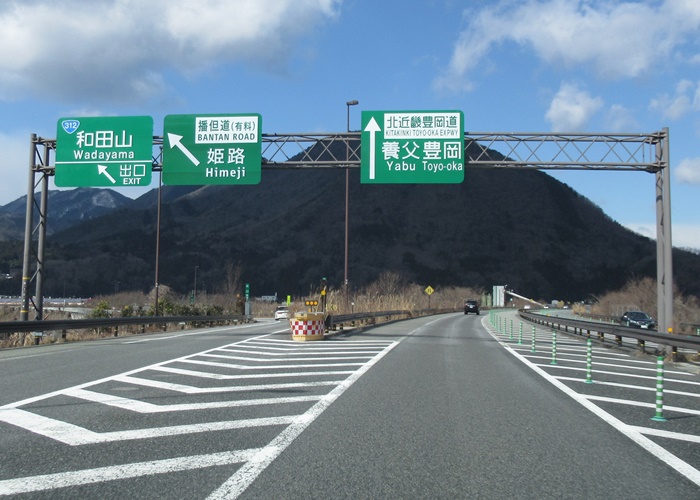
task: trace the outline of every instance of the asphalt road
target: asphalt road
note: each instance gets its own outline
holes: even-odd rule
[[[652,447],[618,422],[631,411],[607,408],[596,413],[580,402],[611,396],[609,406],[621,406],[610,391],[632,391],[599,382],[595,387],[574,381],[563,382],[537,365],[542,354],[529,353],[485,322],[486,317],[456,314],[397,322],[357,332],[338,334],[322,342],[294,343],[280,322],[70,345],[44,346],[0,353],[0,494],[29,498],[533,498],[697,498],[700,494],[700,444],[656,437]],[[669,422],[665,429],[700,435],[698,417],[690,409],[685,418]],[[565,370],[567,343],[562,341],[561,363],[552,370]],[[634,416],[635,429],[650,418]]]

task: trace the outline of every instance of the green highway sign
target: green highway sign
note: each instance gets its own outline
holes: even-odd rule
[[[55,168],[55,185],[61,187],[104,187],[147,186],[151,183],[153,136],[153,119],[149,116],[135,116],[131,117],[96,117],[62,118],[58,120],[57,130]]]
[[[463,113],[459,111],[362,111],[361,151],[361,183],[398,183],[409,184],[432,183],[461,183],[464,179],[464,142]]]
[[[205,114],[203,115],[167,115],[164,120],[163,169],[163,182],[167,185],[247,185],[261,183],[261,137],[262,117],[258,114]]]

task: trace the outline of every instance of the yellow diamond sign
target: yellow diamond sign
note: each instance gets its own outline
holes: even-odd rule
[[[430,296],[430,295],[434,293],[435,290],[430,286],[429,286],[424,289],[425,293]]]

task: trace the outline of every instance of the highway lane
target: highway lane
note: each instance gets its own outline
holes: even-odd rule
[[[3,381],[0,414],[0,493],[22,493],[29,498],[234,498],[503,498],[690,498],[698,495],[698,486],[566,395],[517,358],[482,325],[482,317],[457,314],[398,322],[313,343],[291,343],[288,333],[274,334],[279,325],[270,323],[245,330],[224,330],[156,340],[141,345],[95,342],[93,346],[37,356],[37,349],[0,356],[0,369],[16,382],[30,372],[35,379],[50,378],[45,386],[7,395],[8,386]]]
[[[699,488],[626,437],[517,362],[481,326],[480,317],[453,315],[432,321],[410,332],[404,322],[378,328],[367,337],[401,340],[399,346],[321,416],[314,425],[286,450],[247,490],[242,498],[270,498],[276,492],[283,498],[687,498],[698,496]]]

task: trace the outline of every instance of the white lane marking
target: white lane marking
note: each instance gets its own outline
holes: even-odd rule
[[[633,406],[649,408],[654,408],[656,407],[655,403],[643,402],[602,396],[588,395],[585,397],[590,400],[620,404],[629,406]],[[700,415],[700,410],[697,410],[668,405],[664,405],[664,411],[695,415]]]
[[[251,325],[231,326],[226,326],[210,329],[187,332],[149,338],[142,338],[135,340],[124,341],[118,343],[125,344],[134,344],[157,341],[168,340],[175,338],[200,335],[214,333],[225,333],[229,330],[241,330],[261,326],[258,324],[249,324]]]
[[[318,357],[288,358],[284,358],[284,361],[308,361],[312,360],[327,361],[350,360],[363,359],[369,359],[373,356],[335,356],[331,357]],[[266,359],[253,357],[233,356],[218,354],[203,354],[202,356],[236,360],[248,361],[262,363],[279,362],[283,360],[275,359]]]
[[[596,361],[596,364],[603,364],[611,366],[617,366],[628,369],[634,369],[656,371],[656,362],[652,362],[627,359],[623,359],[607,356],[601,353],[607,351],[600,351],[601,355],[593,349],[593,360],[602,360],[613,361],[617,363],[605,363]],[[586,358],[585,345],[581,349],[574,351],[581,354],[575,354],[569,353],[565,354],[565,359],[574,362],[580,362],[572,358]],[[513,346],[514,349],[522,352],[531,353],[531,346],[526,345],[524,341],[522,345]],[[681,371],[672,371],[669,373],[693,377],[693,373]],[[653,368],[642,368],[634,365],[645,365],[655,367]],[[546,354],[548,351],[542,348],[537,354]],[[539,357],[534,355],[526,357],[531,358]],[[559,348],[557,352],[559,355]]]
[[[37,396],[32,397],[2,406],[0,410],[8,408],[16,408],[57,396],[63,395],[66,391],[71,390],[85,388],[94,386],[114,380],[114,376],[110,376],[96,380],[77,385],[66,389],[62,389]],[[156,367],[165,365],[176,362],[185,362],[188,358],[204,354],[219,349],[215,348],[193,354],[168,360],[162,362],[128,371],[117,376],[127,376],[143,372]],[[267,337],[272,334],[265,334],[258,337],[259,339]],[[246,339],[230,345],[233,345],[250,339]]]
[[[238,453],[239,461],[251,460],[255,462],[252,468],[247,468],[246,476],[251,481],[244,485],[243,490],[267,466],[264,461],[272,460],[328,406],[362,375],[399,343],[384,343],[384,349],[341,383],[333,382],[336,388],[326,395],[320,397],[317,403],[307,412],[299,416],[294,416],[265,419],[254,419],[237,423],[227,422],[144,430],[153,437],[175,433],[185,433],[215,430],[212,426],[226,428],[238,425],[247,426],[243,422],[255,425],[286,425],[280,419],[292,419],[292,423],[267,447],[257,450],[250,450],[250,457]],[[86,484],[166,472],[172,472],[216,465],[215,461],[220,454],[211,454],[153,462],[148,462],[81,471],[65,472],[54,475],[38,476],[11,480],[0,482],[0,487],[7,488],[11,491],[39,491],[43,489],[52,489],[75,484]],[[60,395],[64,395],[103,383],[122,378],[171,363],[185,361],[194,354],[126,372],[116,377],[108,377],[50,393],[30,398],[0,407],[0,415],[5,414],[18,422],[27,422],[28,417],[39,420],[38,426],[51,430],[57,436],[64,432],[64,437],[75,430],[85,442],[86,430],[82,428],[36,415],[17,409],[18,407]],[[141,439],[146,436],[142,430],[100,434],[92,433],[93,442],[102,442],[106,439]],[[51,480],[60,476],[65,482]],[[237,480],[237,488],[246,482]],[[190,458],[195,458],[195,464],[188,463]],[[166,464],[161,468],[151,464]],[[278,443],[286,443],[283,448]],[[266,457],[262,463],[260,457]],[[316,367],[320,365],[306,365]],[[114,477],[110,475],[114,470]]]
[[[151,369],[154,371],[164,372],[202,378],[207,378],[219,380],[235,380],[261,378],[278,378],[289,377],[293,378],[297,377],[316,376],[339,375],[348,375],[354,372],[349,370],[341,371],[326,371],[308,372],[276,373],[272,374],[268,373],[247,374],[237,375],[227,375],[221,374],[161,366]]]
[[[299,416],[285,416],[265,418],[258,418],[163,427],[101,433],[96,432],[62,421],[42,416],[21,409],[9,409],[0,411],[0,420],[35,433],[71,446],[75,446],[119,441],[134,440],[216,431],[257,427],[289,425]]]
[[[622,377],[643,379],[646,380],[656,380],[657,376],[649,376],[625,373],[594,369],[597,363],[593,362],[593,373],[612,375]],[[586,368],[582,368],[557,364],[557,365],[534,363],[533,364],[542,367],[546,367],[554,369],[574,371],[586,371]],[[700,385],[700,382],[696,382],[684,380],[672,379],[664,377],[664,381],[670,383],[675,383],[687,385]]]
[[[291,352],[284,352],[280,353],[276,352],[262,352],[256,347],[252,347],[248,349],[221,348],[220,351],[227,353],[234,353],[263,356],[272,356],[276,357],[283,356],[288,356]],[[363,358],[368,359],[378,351],[375,349],[355,352],[353,351],[340,351],[334,349],[328,352],[324,352],[324,354],[336,354],[345,356],[351,354],[362,354],[363,356],[356,358],[359,359]],[[310,357],[317,356],[319,349],[312,350],[314,351],[308,350],[305,352],[293,351],[295,355],[303,355],[308,357],[306,358],[297,358],[303,360],[307,360]],[[321,359],[336,359],[335,358],[318,358]],[[356,359],[342,357],[341,359]],[[295,358],[288,358],[291,359],[297,359]]]
[[[336,400],[357,380],[396,346],[399,342],[394,342],[341,383],[302,415],[296,418],[294,422],[258,453],[247,462],[233,475],[215,491],[210,495],[208,499],[228,499],[238,497],[258,476],[275,459],[327,408]]]
[[[609,363],[601,362],[595,357],[593,357],[592,362],[594,366],[599,366],[614,367],[622,369],[641,371],[656,372],[657,368],[646,368],[642,367],[625,365],[616,363]],[[587,360],[570,359],[571,354],[565,357],[557,356],[558,361],[563,361],[578,364],[585,364]],[[686,372],[671,370],[664,370],[665,375],[681,375],[694,377],[693,374]],[[700,385],[700,382],[686,381],[666,378],[666,380],[682,383]],[[527,359],[551,359],[551,357],[544,356],[526,355]],[[601,372],[597,370],[601,373],[615,373],[621,375],[626,375],[625,373],[619,372]],[[567,368],[559,365],[553,366],[554,369],[556,367]],[[647,378],[651,378],[655,379],[655,377],[645,377]],[[585,354],[580,356],[584,358]]]
[[[506,349],[518,359],[553,385],[590,411],[617,430],[670,467],[700,487],[700,471],[681,459],[677,457],[645,436],[640,432],[618,419],[573,390],[538,366],[529,361],[526,357],[512,349],[509,344],[504,342],[492,332],[487,323],[489,318],[485,317],[482,321],[482,325],[489,334]]]
[[[656,387],[649,387],[611,382],[595,380],[594,377],[594,383],[600,385],[604,385],[637,390],[653,392],[656,392]],[[672,390],[665,388],[663,393],[674,394],[684,396],[699,398],[700,394]],[[560,376],[554,376],[559,380],[578,382],[585,383],[585,379],[581,378],[577,378]]]
[[[221,364],[217,366],[226,366],[243,370],[278,369],[300,368],[327,367],[337,367],[362,366],[364,363],[343,363],[295,364],[263,365],[256,366],[235,364],[231,363],[232,364]],[[200,356],[212,357],[220,359],[230,359],[232,357],[209,354],[201,354]],[[187,360],[183,359],[175,361],[182,362],[197,363],[197,360]]]
[[[127,464],[75,471],[69,471],[51,474],[4,480],[0,480],[0,496],[52,490],[62,488],[101,483],[108,481],[133,478],[220,466],[225,466],[248,461],[253,456],[259,453],[260,448],[204,455],[188,456],[162,460]]]
[[[257,338],[252,338],[245,341],[247,343],[253,343],[262,342],[270,344],[275,344],[299,346],[301,342],[293,340],[270,338],[255,337]],[[371,345],[386,346],[391,345],[392,341],[368,340],[351,340],[350,342],[354,345]],[[319,344],[306,344],[307,348],[312,349],[324,349],[329,347],[323,346]],[[337,342],[339,346],[342,342]],[[330,342],[335,342],[337,341],[330,340]]]
[[[647,428],[639,426],[630,426],[630,428],[642,434],[658,437],[666,438],[671,439],[700,444],[700,436],[669,431],[661,430],[662,429]]]
[[[189,394],[206,394],[236,392],[257,391],[276,390],[281,389],[314,387],[335,385],[339,383],[337,380],[329,381],[300,382],[279,384],[267,384],[219,387],[205,387],[203,388],[185,385],[152,380],[125,375],[113,377],[112,380],[130,384]]]
[[[307,402],[317,401],[321,399],[321,395],[300,396],[223,401],[200,403],[187,403],[163,405],[158,405],[138,400],[80,389],[68,391],[64,395],[143,414],[186,411],[249,406],[270,405]]]

